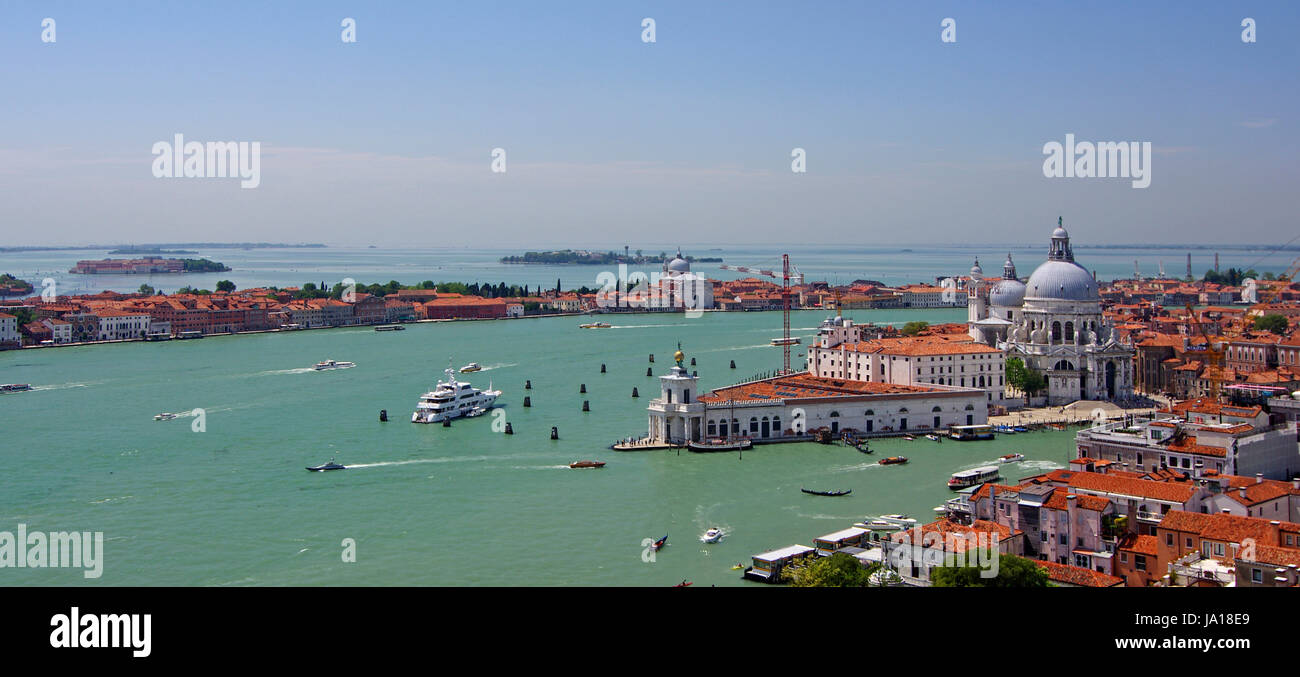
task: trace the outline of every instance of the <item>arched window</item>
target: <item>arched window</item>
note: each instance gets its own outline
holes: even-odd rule
[[[1060,360],[1054,364],[1053,369],[1057,370],[1074,371],[1074,365],[1067,360]]]
[[[716,421],[711,419],[707,423],[707,435],[711,437],[715,437],[718,435]]]
[[[941,407],[935,405],[932,409],[933,414],[934,413],[938,413],[942,411]]]
[[[965,408],[966,411],[973,411],[975,407],[971,404],[967,404]]]
[[[983,388],[985,387],[985,380],[983,376],[981,375],[978,379],[978,387]]]
[[[758,418],[756,417],[751,417],[749,424],[751,434],[752,433],[757,433],[759,425]]]
[[[867,409],[865,413],[866,416],[874,416],[874,410],[870,409]]]
[[[1075,337],[1074,334],[1074,323],[1071,321],[1067,321],[1065,324],[1065,341],[1073,341]]]
[[[779,416],[774,416],[772,419],[772,426],[774,431],[779,435],[782,431],[781,424],[781,420]]]
[[[1051,326],[1051,342],[1059,342],[1061,339],[1061,323],[1058,321],[1054,321]]]
[[[908,413],[909,410],[905,407],[904,407],[899,410],[899,414],[904,414]]]

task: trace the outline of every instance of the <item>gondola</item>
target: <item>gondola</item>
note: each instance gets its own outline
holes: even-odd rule
[[[822,491],[810,490],[805,488],[801,488],[801,491],[808,494],[822,496],[830,496],[830,497],[847,495],[852,492],[852,489],[848,489],[836,491]]]
[[[666,535],[652,544],[650,548],[654,551],[657,551],[666,545],[668,535]]]
[[[856,449],[860,452],[866,454],[872,454],[873,450],[869,447],[867,443],[864,442],[856,446]]]

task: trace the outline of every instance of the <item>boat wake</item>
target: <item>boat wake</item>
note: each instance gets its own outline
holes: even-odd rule
[[[677,324],[653,324],[631,325],[611,325],[610,329],[638,329],[651,328],[674,327],[687,326],[684,324],[679,323]]]
[[[834,466],[830,468],[830,472],[835,473],[840,473],[853,472],[871,469],[881,467],[878,462],[866,462],[862,463],[843,466]]]
[[[1040,460],[1028,460],[1017,463],[1021,469],[1033,471],[1048,471],[1065,468],[1065,466],[1052,461]]]
[[[548,470],[557,469],[568,470],[571,468],[566,464],[559,465],[523,465],[511,466],[512,469],[523,470]]]
[[[58,390],[74,388],[82,388],[103,383],[103,381],[95,382],[81,382],[62,384],[32,386],[32,391],[43,391]]]
[[[512,367],[519,366],[519,363],[499,363],[491,365],[484,366],[478,371],[490,371],[496,369]]]
[[[434,463],[443,462],[445,459],[414,459],[416,460],[396,461],[388,461],[359,464],[345,464],[346,469],[357,469],[377,467],[394,466],[425,463]]]
[[[311,373],[317,371],[311,367],[305,367],[303,368],[284,369],[276,370],[271,370],[259,372],[251,375],[254,376],[292,374]]]

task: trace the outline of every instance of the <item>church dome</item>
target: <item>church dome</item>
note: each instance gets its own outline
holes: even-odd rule
[[[1039,266],[1030,277],[1026,286],[1025,295],[1034,298],[1079,301],[1099,301],[1097,284],[1088,271],[1073,261],[1049,260]]]
[[[667,263],[665,269],[669,272],[685,273],[690,272],[690,263],[682,257],[680,249],[678,249],[676,256]]]
[[[970,270],[970,276],[975,279],[982,277],[983,273],[982,267],[980,265],[978,258],[976,258],[972,267]]]
[[[1026,294],[1026,284],[1016,279],[1003,279],[994,286],[990,293],[990,305],[1014,307],[1020,307]]]

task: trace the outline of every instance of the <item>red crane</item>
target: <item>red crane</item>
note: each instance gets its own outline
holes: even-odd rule
[[[790,300],[791,294],[790,289],[791,279],[796,280],[795,284],[801,284],[804,278],[797,268],[792,268],[788,254],[782,254],[781,291],[783,315],[783,329],[782,336],[771,340],[772,345],[782,347],[783,359],[782,375],[792,373],[790,366],[790,346],[800,344],[800,338],[790,336],[790,315],[791,305]],[[739,272],[752,273],[766,276],[776,279],[777,275],[774,271],[744,266],[731,266],[723,264],[719,268]]]

